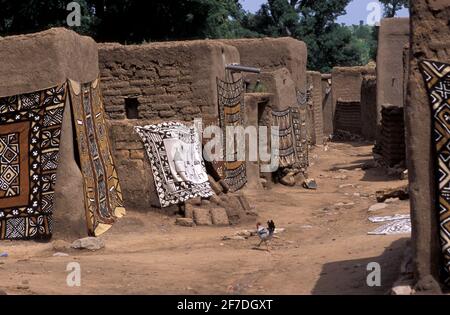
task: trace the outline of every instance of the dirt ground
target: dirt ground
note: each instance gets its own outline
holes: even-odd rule
[[[407,182],[390,178],[379,169],[361,170],[362,164],[371,160],[371,144],[356,143],[330,143],[327,150],[317,146],[312,153],[313,162],[308,174],[318,182],[318,191],[306,190],[300,187],[284,187],[278,184],[270,190],[247,193],[252,205],[256,207],[262,222],[273,219],[279,228],[286,228],[272,243],[272,252],[253,249],[258,240],[255,236],[245,240],[221,240],[226,235],[232,235],[237,231],[254,228],[254,224],[229,227],[181,227],[174,224],[175,218],[152,212],[129,211],[127,216],[103,237],[106,247],[96,252],[70,250],[67,257],[53,257],[54,251],[51,243],[17,242],[0,242],[0,252],[6,251],[10,257],[0,259],[0,289],[9,294],[385,294],[398,276],[403,253],[410,235],[384,236],[372,236],[366,234],[380,225],[368,222],[368,215],[404,214],[409,212],[409,201],[400,201],[390,204],[386,209],[368,214],[368,208],[376,202],[374,194],[377,190],[402,186]],[[382,287],[371,287],[366,286],[366,265],[371,262],[378,262],[381,266]],[[66,284],[67,266],[71,262],[78,262],[81,267],[81,287],[70,287]],[[341,202],[353,202],[350,206],[336,209],[335,204]]]

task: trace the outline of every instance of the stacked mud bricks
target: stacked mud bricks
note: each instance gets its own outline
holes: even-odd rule
[[[440,252],[439,235],[438,209],[436,204],[437,186],[435,170],[435,160],[432,126],[432,113],[423,78],[418,65],[421,60],[436,60],[450,64],[450,29],[448,25],[448,18],[450,14],[450,3],[446,0],[415,0],[410,3],[411,29],[411,38],[407,95],[405,105],[405,117],[408,158],[409,182],[409,189],[411,206],[412,232],[412,238],[415,272],[415,288],[418,292],[433,293],[439,292],[440,288],[438,284],[441,254]]]
[[[370,115],[373,99],[368,97],[370,94],[362,92],[363,82],[373,77],[375,73],[375,67],[370,64],[364,67],[335,67],[332,72],[332,103],[334,115],[333,119],[335,132],[340,131],[346,131],[354,134],[361,135],[363,130],[363,125],[366,121],[362,121],[362,117],[366,117]],[[362,102],[366,106],[362,109]],[[362,98],[364,95],[364,101]]]
[[[405,160],[405,142],[404,119],[404,114],[403,107],[387,106],[389,107],[383,107],[381,112],[382,116],[381,129],[381,133],[379,137],[381,152],[383,159],[387,166],[391,167]]]
[[[404,161],[406,157],[404,123],[403,113],[404,101],[404,76],[405,72],[404,61],[404,48],[409,42],[409,18],[390,18],[381,20],[379,31],[379,40],[377,60],[377,131],[376,139],[377,141],[377,147],[382,156],[385,163],[389,166],[393,166],[398,163]]]

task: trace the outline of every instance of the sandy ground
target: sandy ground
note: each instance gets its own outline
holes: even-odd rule
[[[9,258],[0,258],[0,288],[9,294],[385,294],[397,278],[402,256],[410,235],[386,236],[371,236],[366,233],[380,225],[369,222],[367,209],[376,202],[374,194],[378,190],[391,187],[399,187],[407,182],[391,179],[378,169],[362,170],[360,165],[371,160],[371,145],[362,143],[331,143],[327,151],[322,147],[315,148],[312,154],[314,162],[310,169],[310,177],[316,178],[319,188],[316,192],[298,187],[284,187],[276,184],[273,189],[259,192],[248,192],[249,199],[258,211],[262,222],[273,219],[278,226],[287,229],[272,241],[272,252],[253,249],[258,239],[222,241],[222,237],[255,226],[245,225],[230,227],[179,227],[174,224],[175,218],[156,213],[130,211],[126,217],[104,236],[106,248],[96,252],[70,250],[67,257],[53,257],[52,243],[16,242],[0,242],[0,252],[7,251]],[[366,283],[366,265],[371,262],[378,262],[381,266],[382,287],[368,287]],[[69,262],[78,262],[81,267],[81,287],[69,287],[66,283],[67,274],[66,268]],[[399,201],[372,215],[404,214],[409,212],[409,201]],[[334,205],[340,202],[351,202],[355,204],[348,208],[335,209]]]

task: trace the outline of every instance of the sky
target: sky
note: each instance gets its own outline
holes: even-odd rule
[[[378,13],[382,14],[382,7],[377,7],[379,4],[379,2],[375,0],[353,0],[348,6],[346,10],[347,14],[338,18],[337,23],[343,23],[349,25],[355,24],[359,24],[362,19],[365,24],[370,24],[374,21],[379,20],[380,16]],[[266,3],[266,0],[240,0],[242,4],[244,9],[251,12],[256,12],[260,8],[261,4]],[[404,17],[410,16],[407,9],[403,9],[397,13],[397,16]],[[381,8],[381,10],[377,12],[377,8]]]

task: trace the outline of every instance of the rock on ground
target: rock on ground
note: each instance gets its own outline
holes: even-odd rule
[[[368,210],[369,212],[376,211],[384,209],[388,206],[386,203],[379,203],[372,205]]]
[[[101,249],[105,247],[104,241],[102,239],[93,237],[85,237],[87,238],[79,239],[77,240],[72,243],[71,247],[75,249],[85,249],[93,251]]]

